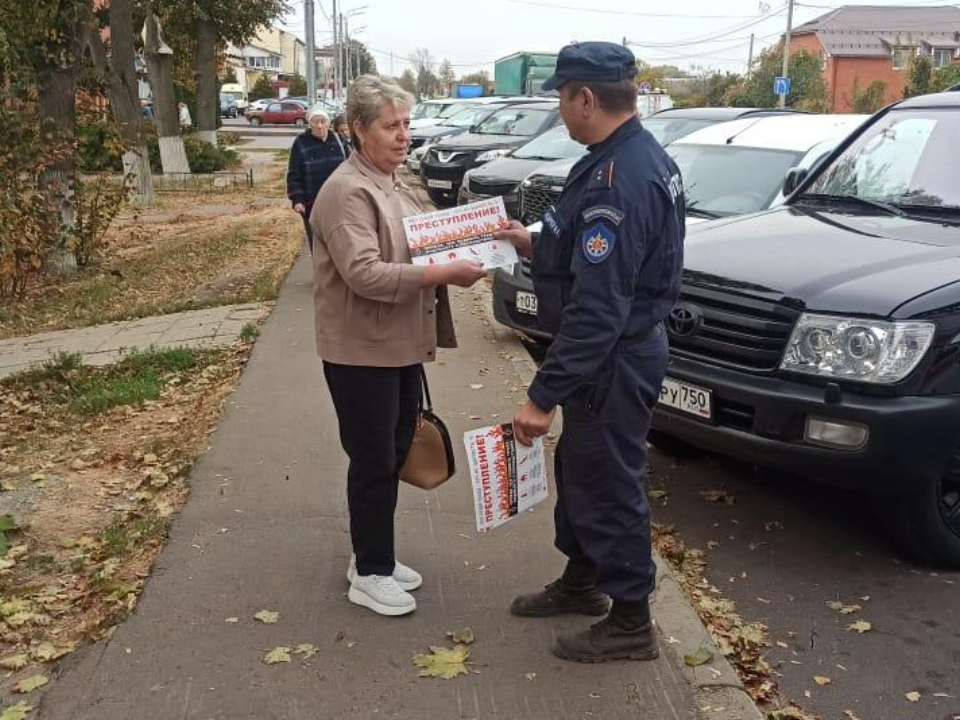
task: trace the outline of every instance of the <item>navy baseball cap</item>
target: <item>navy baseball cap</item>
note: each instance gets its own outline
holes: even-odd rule
[[[559,53],[555,72],[543,85],[544,90],[554,90],[571,80],[591,82],[615,82],[635,77],[637,73],[636,60],[634,54],[624,46],[608,42],[584,42],[567,45]]]

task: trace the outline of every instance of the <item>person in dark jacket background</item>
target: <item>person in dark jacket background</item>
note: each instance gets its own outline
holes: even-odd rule
[[[313,232],[308,221],[317,195],[323,185],[336,169],[350,154],[350,147],[343,142],[337,133],[332,131],[329,116],[321,110],[310,113],[308,129],[294,141],[291,151],[287,176],[287,194],[293,208],[303,219],[311,254],[313,250]]]
[[[340,114],[335,117],[332,124],[333,129],[340,137],[349,150],[353,149],[348,122],[345,114]]]

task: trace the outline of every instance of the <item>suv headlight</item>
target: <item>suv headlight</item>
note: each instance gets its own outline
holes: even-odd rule
[[[879,384],[891,384],[903,380],[916,368],[930,347],[935,333],[934,323],[918,321],[891,322],[853,318],[803,314],[792,332],[780,369],[820,376]]]
[[[477,155],[476,161],[481,163],[485,162],[489,162],[505,156],[512,150],[508,148],[503,148],[499,149],[489,150]]]

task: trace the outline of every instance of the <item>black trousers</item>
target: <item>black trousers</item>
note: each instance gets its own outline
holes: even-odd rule
[[[304,224],[308,245],[312,255],[313,253],[313,232],[310,223],[310,215],[312,210],[312,206],[308,206],[302,218]]]
[[[338,418],[341,443],[349,459],[347,480],[352,544],[357,560],[357,570],[360,575],[392,575],[395,563],[394,518],[398,495],[399,471],[410,449],[417,423],[421,393],[421,365],[396,368],[349,366],[324,362],[324,372]]]

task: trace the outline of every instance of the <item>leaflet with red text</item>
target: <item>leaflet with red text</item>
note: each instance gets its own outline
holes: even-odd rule
[[[515,247],[508,241],[495,240],[492,236],[494,232],[507,226],[509,219],[500,196],[431,213],[403,218],[404,229],[414,265],[442,265],[458,260],[469,260],[481,263],[486,270],[509,266],[519,262]]]
[[[466,432],[464,438],[474,495],[477,530],[483,532],[499,526],[544,500],[548,495],[548,489],[543,439],[537,439],[532,446],[524,446],[516,441],[512,424],[508,423]]]

